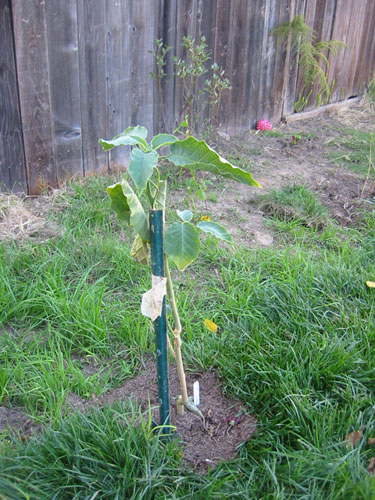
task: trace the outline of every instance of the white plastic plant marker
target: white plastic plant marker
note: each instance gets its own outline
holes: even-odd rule
[[[200,402],[200,392],[199,383],[197,380],[193,385],[193,394],[194,404],[195,406],[199,406]]]

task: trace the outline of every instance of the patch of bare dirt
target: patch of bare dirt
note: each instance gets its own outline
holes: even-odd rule
[[[247,413],[240,401],[225,397],[220,388],[220,381],[216,373],[212,371],[201,374],[187,374],[187,385],[191,394],[193,383],[199,380],[201,399],[200,409],[205,417],[205,421],[191,412],[185,411],[184,415],[177,415],[173,397],[180,393],[175,364],[169,368],[170,412],[171,425],[175,426],[180,437],[184,460],[196,470],[203,472],[213,468],[217,463],[234,458],[238,447],[243,443],[249,440],[256,430],[256,419]],[[146,364],[145,371],[127,382],[122,386],[101,396],[98,400],[99,404],[110,404],[119,400],[125,400],[132,396],[140,405],[143,410],[147,410],[149,402],[154,409],[153,416],[155,421],[159,423],[158,404],[157,379],[155,369],[155,362],[152,361]]]
[[[365,198],[371,194],[368,189],[362,192],[365,182],[364,176],[337,165],[332,158],[333,147],[329,144],[339,137],[344,127],[370,132],[374,130],[374,114],[365,102],[356,102],[350,107],[329,109],[314,117],[288,123],[283,123],[273,128],[274,135],[270,136],[254,130],[250,130],[242,135],[230,137],[227,133],[219,135],[216,147],[222,154],[236,165],[249,168],[255,178],[261,185],[263,189],[237,184],[219,186],[217,182],[209,189],[207,198],[204,202],[196,201],[198,211],[212,213],[215,219],[221,219],[224,223],[230,220],[230,227],[234,240],[250,247],[269,246],[273,245],[273,234],[265,224],[264,213],[256,202],[259,194],[264,194],[287,185],[303,184],[318,196],[322,204],[328,207],[331,215],[339,224],[350,225],[354,222],[361,195]],[[210,190],[218,192],[217,200],[212,201]]]
[[[213,469],[219,462],[229,460],[236,457],[238,447],[250,439],[256,431],[257,425],[256,418],[250,415],[240,401],[225,397],[220,388],[221,383],[217,374],[213,371],[186,375],[188,389],[191,394],[194,381],[199,381],[201,403],[199,407],[204,416],[204,421],[197,415],[187,410],[183,415],[177,415],[175,402],[175,398],[180,392],[178,379],[175,365],[169,366],[170,418],[170,424],[176,428],[176,435],[181,447],[184,462],[199,472],[204,473],[209,469]],[[158,392],[155,360],[149,360],[139,374],[121,386],[104,394],[98,398],[94,397],[87,400],[71,392],[64,403],[67,411],[85,411],[92,407],[110,405],[119,401],[127,401],[131,398],[147,414],[150,406],[154,421],[159,425]],[[28,416],[19,408],[9,408],[5,406],[0,406],[0,432],[8,430],[19,433],[22,439],[26,439],[30,435],[41,430],[41,426]]]

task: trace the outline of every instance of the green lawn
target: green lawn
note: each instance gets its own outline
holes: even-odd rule
[[[47,427],[40,435],[25,440],[4,432],[1,436],[0,499],[200,499],[375,499],[375,480],[367,469],[375,449],[367,440],[375,437],[375,290],[366,286],[366,280],[375,281],[375,205],[368,202],[355,228],[338,227],[306,187],[295,187],[270,194],[278,208],[268,219],[277,240],[273,249],[229,248],[207,239],[200,259],[182,276],[174,270],[184,331],[184,352],[187,369],[217,368],[223,380],[225,392],[242,400],[249,412],[256,416],[260,427],[252,439],[240,447],[237,460],[219,466],[206,475],[198,475],[182,466],[180,453],[174,443],[162,443],[151,433],[149,421],[139,426],[139,410],[134,406],[119,404],[83,414],[66,410],[64,402],[70,392],[87,399],[120,385],[139,368],[141,359],[155,350],[150,325],[140,314],[141,294],[149,288],[149,275],[129,257],[130,237],[111,212],[105,189],[110,180],[99,178],[73,184],[56,199],[49,216],[61,229],[63,235],[44,241],[3,242],[0,246],[0,401],[8,406],[16,406]],[[220,327],[219,334],[204,330],[203,318],[210,318]],[[83,359],[95,360],[96,371],[88,376],[83,373]],[[360,430],[362,437],[354,447],[345,442],[350,432]]]

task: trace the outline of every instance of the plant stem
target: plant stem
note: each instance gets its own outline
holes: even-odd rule
[[[174,320],[174,328],[173,332],[174,336],[174,350],[181,393],[181,402],[177,401],[178,410],[183,408],[182,405],[186,406],[189,404],[187,390],[186,381],[181,352],[181,335],[182,329],[174,293],[173,286],[167,257],[165,254],[165,272],[167,279],[167,293],[171,308]]]

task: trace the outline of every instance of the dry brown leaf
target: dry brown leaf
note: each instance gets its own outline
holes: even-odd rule
[[[152,288],[147,292],[143,294],[141,306],[141,313],[145,316],[149,317],[153,321],[161,315],[164,296],[166,295],[166,286],[167,278],[152,275]]]
[[[374,477],[375,477],[375,457],[372,457],[370,461],[370,463],[368,467],[368,470],[370,474]]]
[[[368,440],[368,444],[371,445],[375,445],[375,438],[369,438]]]
[[[354,431],[348,434],[346,441],[347,446],[352,447],[354,448],[359,441],[361,440],[362,436],[362,432],[359,430],[355,431]]]

